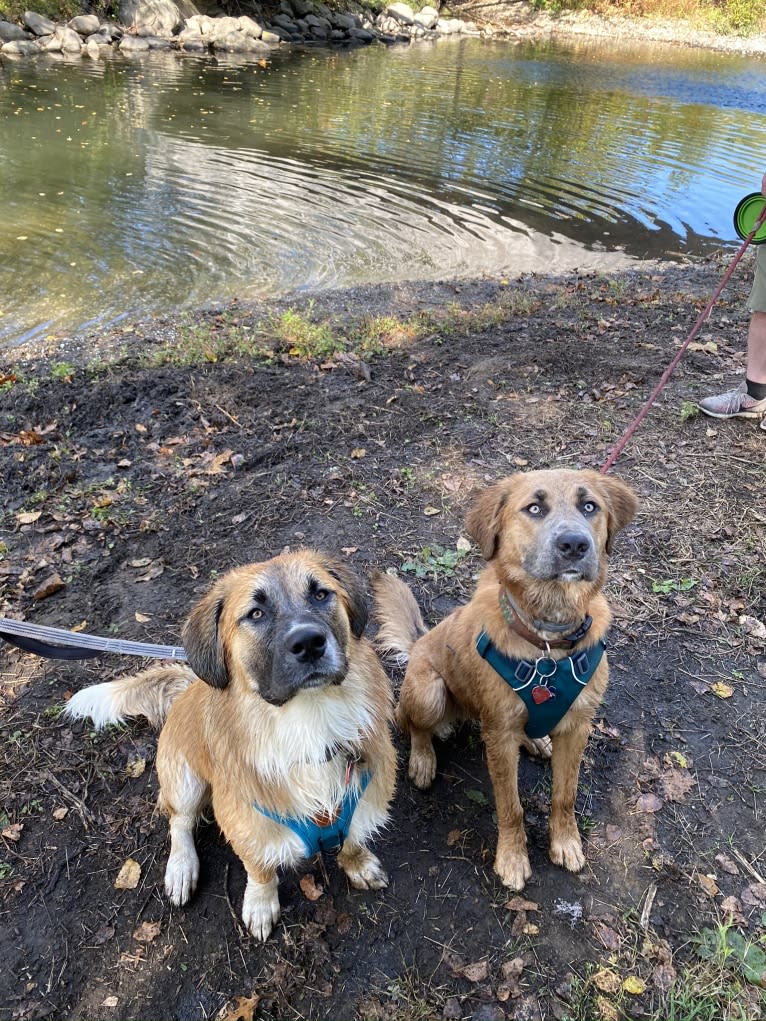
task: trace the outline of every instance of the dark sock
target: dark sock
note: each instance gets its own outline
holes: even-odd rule
[[[758,401],[766,399],[766,383],[757,383],[748,379],[746,380],[747,392],[749,396]]]

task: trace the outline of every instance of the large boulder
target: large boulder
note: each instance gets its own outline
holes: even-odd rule
[[[56,26],[54,22],[48,18],[36,13],[32,11],[26,11],[23,16],[24,24],[37,36],[43,36],[52,34]]]
[[[183,21],[179,8],[173,0],[120,0],[118,15],[118,19],[121,24],[132,29],[137,34],[142,34],[162,36],[171,36],[181,28]]]
[[[7,42],[24,40],[28,41],[30,37],[28,33],[18,25],[0,19],[0,45]]]
[[[95,15],[80,15],[71,19],[67,24],[69,28],[83,36],[89,36],[99,31],[100,25],[99,18]]]
[[[0,52],[4,55],[31,56],[39,53],[40,49],[36,41],[28,40],[13,40],[3,44],[0,48]]]
[[[401,23],[407,25],[412,25],[414,22],[414,13],[413,9],[409,4],[402,2],[397,2],[387,6],[385,13],[394,18]]]

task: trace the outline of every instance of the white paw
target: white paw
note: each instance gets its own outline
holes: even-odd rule
[[[185,905],[195,891],[199,875],[199,860],[192,846],[191,850],[185,849],[171,854],[168,860],[165,875],[165,891],[171,902],[177,906]]]
[[[249,932],[257,939],[263,942],[267,939],[280,917],[280,909],[276,878],[269,883],[259,883],[249,878],[244,896],[242,912],[242,919]]]
[[[365,849],[354,855],[350,861],[346,862],[339,860],[351,885],[358,889],[379,889],[387,887],[389,881],[388,876],[377,857]]]
[[[532,870],[526,853],[517,851],[498,851],[494,867],[496,872],[504,885],[515,891],[523,890],[527,880],[532,876]]]

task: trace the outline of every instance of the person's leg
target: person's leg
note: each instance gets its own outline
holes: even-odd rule
[[[739,417],[760,418],[766,415],[766,245],[760,245],[756,251],[756,265],[752,290],[748,301],[751,317],[748,330],[746,380],[736,389],[720,395],[706,398],[699,402],[700,410],[712,417],[721,418]]]

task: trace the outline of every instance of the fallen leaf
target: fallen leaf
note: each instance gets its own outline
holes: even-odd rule
[[[515,896],[504,905],[507,910],[514,911],[539,911],[539,905],[535,902],[530,901],[519,896]]]
[[[752,883],[741,892],[741,899],[743,904],[750,907],[766,904],[766,883]]]
[[[153,922],[144,921],[132,934],[134,940],[143,943],[150,943],[154,941],[160,933],[161,929],[161,924],[159,921]]]
[[[648,793],[638,797],[636,804],[636,811],[639,813],[653,813],[659,811],[663,806],[662,800],[654,794]]]
[[[128,562],[128,566],[137,569],[142,569],[148,566],[152,561],[152,557],[146,557],[142,558],[137,558],[132,560]]]
[[[711,898],[715,896],[720,892],[714,877],[715,876],[697,873],[696,878],[704,893]]]
[[[245,997],[241,996],[235,997],[231,1005],[224,1008],[224,1011],[218,1014],[216,1021],[253,1021],[259,1003],[260,997],[258,994],[253,994],[252,997]]]
[[[57,821],[61,821],[67,816],[69,809],[64,806],[57,808],[53,810],[52,814],[52,818]]]
[[[31,512],[20,512],[16,514],[16,520],[19,525],[25,525],[34,523],[41,517],[42,511],[33,511]]]
[[[127,775],[132,778],[138,778],[144,773],[146,766],[146,762],[144,758],[138,758],[128,762],[125,771]]]
[[[718,696],[719,698],[726,699],[730,698],[734,693],[734,688],[728,684],[719,681],[710,686],[710,690]]]
[[[471,544],[470,540],[462,536],[458,538],[456,544],[456,548],[459,552],[468,553],[471,549]]]
[[[117,1006],[119,1001],[117,996],[108,996],[102,1001],[101,1006],[111,1008]]]
[[[600,991],[612,994],[617,993],[621,989],[622,983],[619,975],[607,969],[602,969],[593,975],[593,982]]]
[[[345,556],[350,556],[358,552],[359,547],[342,547],[341,550]]]
[[[676,978],[676,971],[672,964],[668,963],[662,963],[656,967],[652,973],[652,983],[656,989],[662,992],[666,992],[669,990]]]
[[[49,597],[66,587],[65,583],[58,573],[54,573],[39,584],[32,594],[32,598],[36,600],[41,600]]]
[[[597,922],[593,925],[594,933],[606,950],[617,951],[620,947],[621,943],[621,939],[618,933],[612,928],[602,922]]]
[[[312,874],[305,874],[301,879],[299,885],[305,897],[310,901],[316,901],[323,895],[324,890],[321,884],[317,884]]]
[[[722,870],[731,875],[740,875],[740,871],[735,862],[724,853],[722,852],[715,856],[715,861],[718,863]]]
[[[623,981],[622,986],[624,991],[632,995],[640,995],[646,990],[646,983],[640,978],[636,976],[629,976]]]
[[[137,611],[134,614],[135,620],[140,623],[145,623],[151,621],[151,616]]]
[[[743,914],[741,902],[734,896],[728,896],[722,900],[720,906],[722,911],[727,917],[726,921],[730,924],[746,926],[747,921]]]
[[[136,889],[141,875],[141,866],[134,859],[128,858],[121,868],[115,880],[114,885],[116,889]]]
[[[462,839],[463,835],[463,831],[456,829],[452,829],[448,834],[446,843],[447,842],[448,847],[452,847]]]
[[[440,510],[430,505],[425,507],[423,513],[427,516],[432,516],[440,514]]]
[[[684,802],[689,791],[695,784],[694,778],[687,772],[675,769],[671,769],[662,776],[661,783],[663,793],[666,799],[671,802],[679,803]]]
[[[602,996],[596,997],[596,1005],[599,1016],[603,1021],[619,1021],[619,1013],[609,1000]]]
[[[366,455],[366,448],[354,448],[351,452],[351,459],[363,459]]]
[[[484,960],[472,963],[465,966],[462,971],[462,976],[469,981],[475,983],[485,981],[489,973],[489,966],[487,960]]]
[[[13,823],[2,830],[2,836],[7,839],[13,842],[17,842],[20,840],[22,831],[24,827],[24,823]]]

